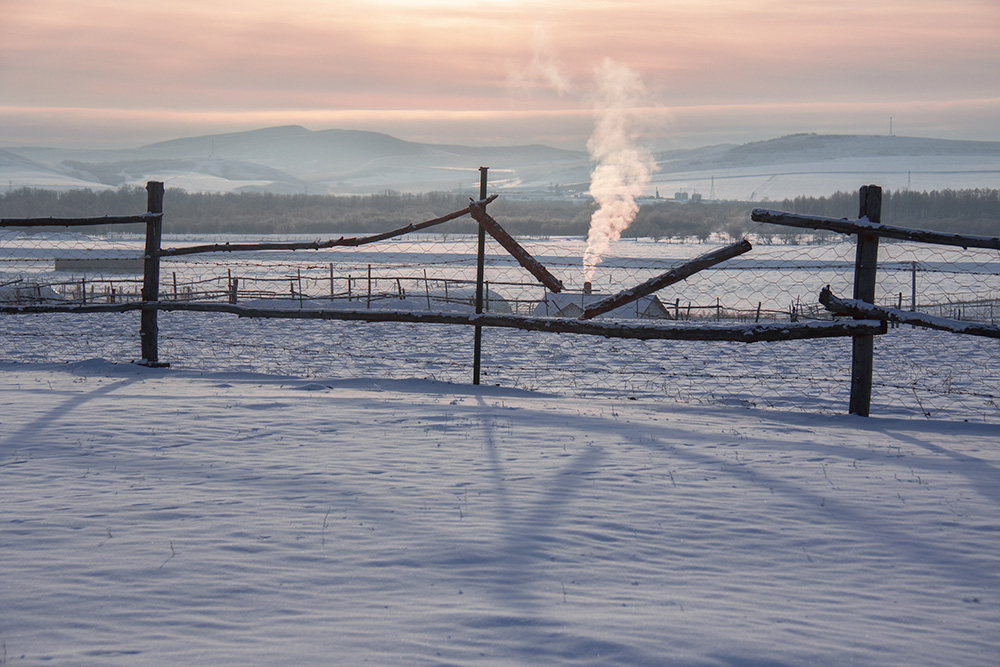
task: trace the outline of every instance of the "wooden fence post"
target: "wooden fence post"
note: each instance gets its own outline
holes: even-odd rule
[[[426,267],[423,271],[423,274],[425,286],[425,291],[427,303],[427,309],[431,311],[431,297],[429,291],[429,285]]]
[[[851,389],[849,413],[867,417],[870,413],[874,356],[874,335],[867,334],[852,336],[852,368]],[[875,301],[879,236],[862,233],[858,234],[854,280],[854,298],[874,305]],[[859,218],[865,218],[872,223],[881,224],[882,189],[876,185],[861,186],[860,194]]]
[[[478,228],[477,261],[477,275],[475,312],[480,315],[483,311],[484,297],[485,242],[485,228],[479,223]],[[473,385],[480,385],[481,365],[482,328],[479,324],[474,326],[474,334]],[[488,167],[480,167],[481,180],[480,185],[480,201],[485,200],[487,195],[487,179]]]
[[[147,213],[152,214],[146,223],[146,232],[144,254],[144,275],[141,295],[143,302],[157,302],[159,297],[160,260],[159,256],[161,241],[164,186],[162,182],[149,181],[147,185]],[[152,366],[160,365],[158,358],[158,335],[157,308],[154,306],[141,309],[140,331],[141,363]]]

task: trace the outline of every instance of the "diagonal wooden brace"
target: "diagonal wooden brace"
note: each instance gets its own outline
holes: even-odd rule
[[[539,262],[500,226],[498,222],[487,213],[480,202],[470,201],[469,210],[470,215],[526,269],[550,291],[558,293],[563,289],[563,283],[555,277]]]
[[[702,255],[667,272],[638,285],[596,302],[587,307],[577,319],[584,320],[592,318],[648,295],[671,284],[681,281],[704,269],[727,260],[751,250],[752,246],[748,240],[744,239],[742,241]]]

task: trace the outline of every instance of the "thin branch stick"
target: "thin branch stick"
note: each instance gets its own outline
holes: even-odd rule
[[[587,307],[578,319],[587,320],[653,293],[667,286],[681,281],[702,270],[747,252],[753,248],[748,240],[744,239],[739,242],[700,256],[645,282],[594,303]]]
[[[835,296],[828,286],[821,290],[819,300],[829,310],[837,314],[847,315],[869,319],[879,319],[950,332],[996,338],[1000,338],[1000,326],[983,323],[967,322],[938,317],[920,313],[873,305],[856,299],[844,299]]]
[[[470,207],[437,218],[418,223],[412,223],[404,227],[369,236],[341,238],[335,240],[291,243],[279,243],[215,244],[164,249],[158,254],[162,257],[217,252],[230,252],[276,250],[314,250],[335,247],[356,247],[418,231],[456,219],[470,213]],[[477,204],[484,206],[496,199],[498,195],[493,195]]]

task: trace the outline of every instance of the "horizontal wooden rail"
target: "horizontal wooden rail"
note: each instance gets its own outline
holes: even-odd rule
[[[0,313],[7,314],[67,313],[81,314],[92,313],[121,313],[141,310],[145,307],[150,308],[141,301],[135,301],[124,303],[98,304],[79,304],[75,305],[65,304],[46,304],[12,305],[0,306]]]
[[[145,213],[140,215],[120,216],[108,216],[85,218],[6,218],[0,219],[0,227],[70,227],[145,223],[162,218],[162,213]]]
[[[107,304],[80,306],[58,305],[0,306],[0,313],[25,314],[50,312],[85,313],[149,310],[229,313],[240,317],[270,319],[299,319],[448,324],[513,328],[533,331],[595,335],[611,338],[654,340],[725,341],[751,343],[849,336],[861,334],[881,334],[886,332],[885,321],[861,320],[826,322],[787,323],[762,323],[742,325],[689,325],[583,321],[565,318],[548,318],[488,313],[461,313],[380,309],[309,310],[253,308],[223,303],[159,302],[136,302],[125,304]]]
[[[315,250],[336,247],[355,247],[380,241],[418,231],[456,219],[469,214],[471,206],[436,218],[418,223],[412,223],[403,227],[374,235],[359,237],[344,237],[327,241],[270,243],[216,244],[163,249],[158,253],[162,257],[218,252],[236,252],[278,250]],[[498,195],[493,195],[476,204],[484,206],[496,199]]]
[[[846,299],[835,296],[828,286],[821,290],[819,300],[830,311],[837,314],[873,319],[879,319],[950,332],[995,338],[1000,338],[1000,326],[983,323],[961,321],[893,308],[878,306],[854,299]]]
[[[940,245],[956,246],[966,248],[1000,249],[1000,237],[992,237],[947,233],[893,226],[870,222],[865,218],[853,220],[800,215],[764,209],[754,209],[751,214],[752,221],[802,228],[826,230],[844,234],[860,234]]]

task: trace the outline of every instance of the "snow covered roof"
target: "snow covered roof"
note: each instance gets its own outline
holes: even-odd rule
[[[561,317],[568,317],[575,318],[582,314],[586,307],[608,297],[608,294],[575,292],[576,293],[550,293],[545,294],[545,299],[536,306],[532,314],[536,316]],[[662,319],[671,317],[660,300],[654,295],[649,295],[632,302],[628,303],[598,317],[613,319],[656,318]]]

